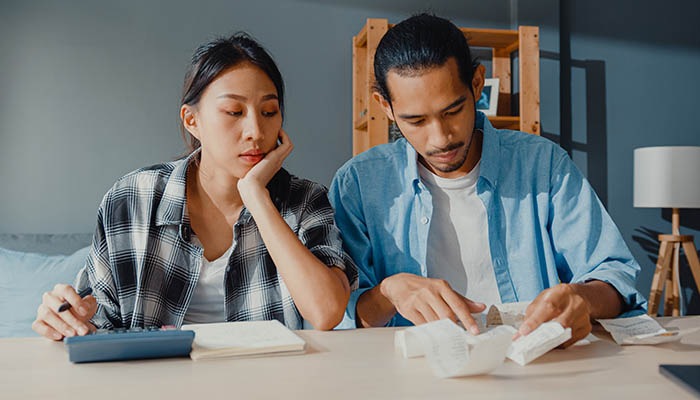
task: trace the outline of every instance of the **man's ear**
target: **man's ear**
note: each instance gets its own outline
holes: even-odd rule
[[[375,91],[372,96],[380,105],[382,109],[387,116],[391,121],[395,121],[393,114],[393,111],[390,104],[380,93]]]
[[[472,80],[472,89],[474,96],[475,101],[478,101],[481,95],[485,82],[485,68],[481,63],[475,68]]]
[[[188,132],[196,138],[200,140],[199,135],[196,115],[193,107],[185,104],[186,105],[182,105],[180,112],[180,117],[184,127]]]

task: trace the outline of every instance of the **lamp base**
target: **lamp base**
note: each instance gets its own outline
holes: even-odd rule
[[[659,254],[653,279],[649,298],[648,315],[657,317],[660,299],[665,287],[664,315],[679,316],[679,289],[680,285],[679,274],[680,247],[683,247],[687,259],[698,290],[700,290],[700,263],[692,235],[682,235],[675,234],[671,235],[659,235],[658,238],[660,242]]]

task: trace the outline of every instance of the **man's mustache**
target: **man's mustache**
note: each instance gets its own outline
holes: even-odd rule
[[[445,147],[445,148],[433,150],[426,153],[426,155],[431,156],[446,153],[464,146],[465,142],[458,142],[456,143],[452,143]]]

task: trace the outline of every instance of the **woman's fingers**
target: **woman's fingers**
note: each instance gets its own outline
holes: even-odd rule
[[[68,323],[55,312],[55,308],[48,304],[44,303],[39,306],[37,320],[43,321],[46,324],[62,334],[64,336],[76,336],[76,331]]]
[[[63,339],[64,335],[52,327],[47,324],[42,320],[36,319],[32,324],[32,329],[40,335],[52,340],[59,341]]]
[[[41,335],[53,340],[59,340],[67,336],[83,335],[88,334],[91,330],[92,326],[86,322],[93,316],[97,308],[96,299],[92,296],[88,296],[83,299],[78,295],[73,287],[63,284],[59,284],[55,286],[53,291],[44,293],[42,300],[42,304],[37,308],[37,317],[32,326],[35,331]],[[59,312],[59,308],[64,304],[66,302],[72,306],[69,309]]]

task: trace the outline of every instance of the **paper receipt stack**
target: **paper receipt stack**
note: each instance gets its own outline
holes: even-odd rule
[[[395,332],[395,349],[407,358],[425,356],[435,375],[442,378],[484,374],[493,370],[502,364],[507,358],[521,365],[525,365],[571,338],[571,328],[563,328],[559,323],[554,321],[543,324],[528,335],[511,341],[523,319],[528,302],[492,305],[487,314],[474,314],[481,333],[475,337],[450,320],[441,320]]]

